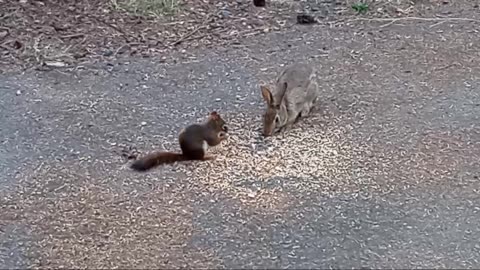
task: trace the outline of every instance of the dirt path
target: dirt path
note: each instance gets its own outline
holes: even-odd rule
[[[175,55],[176,61],[163,63],[152,60],[130,59],[78,68],[74,70],[34,71],[0,77],[1,154],[0,169],[1,174],[0,267],[120,267],[157,268],[180,267],[357,268],[361,267],[380,268],[479,268],[480,142],[480,48],[479,25],[465,20],[437,21],[402,20],[395,23],[357,21],[338,27],[321,26],[302,27],[247,40],[240,45],[223,49],[211,49]],[[257,139],[258,117],[263,107],[258,90],[259,82],[270,80],[282,64],[297,60],[312,62],[321,69],[324,98],[314,116],[302,123],[289,135],[266,142]],[[176,149],[174,136],[182,126],[201,117],[213,109],[221,111],[234,126],[232,141],[217,150],[217,162],[160,168],[147,174],[137,174],[123,168],[127,161],[123,154],[137,151],[144,152],[157,148]],[[280,146],[288,161],[274,159],[282,166],[270,167],[263,155],[250,150],[249,145],[258,149],[263,145]],[[266,150],[265,156],[277,154],[276,150]],[[287,165],[292,171],[276,171]],[[473,10],[468,18],[479,18]],[[307,149],[312,150],[307,157],[301,155]],[[300,173],[308,168],[309,176]]]

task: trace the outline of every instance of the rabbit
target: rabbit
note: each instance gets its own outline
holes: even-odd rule
[[[315,68],[308,64],[299,63],[295,63],[286,67],[279,75],[273,92],[267,86],[261,85],[262,97],[266,103],[267,107],[263,116],[263,135],[266,137],[271,136],[277,132],[285,132],[290,130],[295,122],[300,117],[305,117],[309,115],[318,98],[318,88],[316,72]]]

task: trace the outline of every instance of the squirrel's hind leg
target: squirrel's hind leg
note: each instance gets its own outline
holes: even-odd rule
[[[202,144],[203,152],[203,157],[200,159],[204,161],[211,160],[215,159],[214,158],[214,157],[207,154],[207,151],[209,147],[208,143],[205,139]]]

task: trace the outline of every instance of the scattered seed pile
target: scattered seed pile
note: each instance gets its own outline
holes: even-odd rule
[[[253,198],[266,190],[275,191],[281,191],[287,189],[298,191],[317,191],[327,193],[351,187],[352,164],[351,159],[351,144],[348,138],[348,129],[344,127],[340,128],[334,124],[341,119],[329,119],[327,124],[320,116],[314,115],[297,123],[295,127],[288,134],[275,136],[264,139],[260,134],[261,122],[260,117],[252,117],[242,114],[227,116],[231,131],[229,139],[216,148],[210,149],[210,153],[216,157],[216,161],[196,163],[192,165],[179,165],[179,169],[189,177],[205,184],[215,189],[230,191]]]

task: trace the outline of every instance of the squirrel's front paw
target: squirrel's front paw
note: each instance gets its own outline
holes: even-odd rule
[[[224,140],[224,139],[228,138],[228,133],[227,132],[223,132],[223,131],[219,133],[218,136],[220,139]]]

